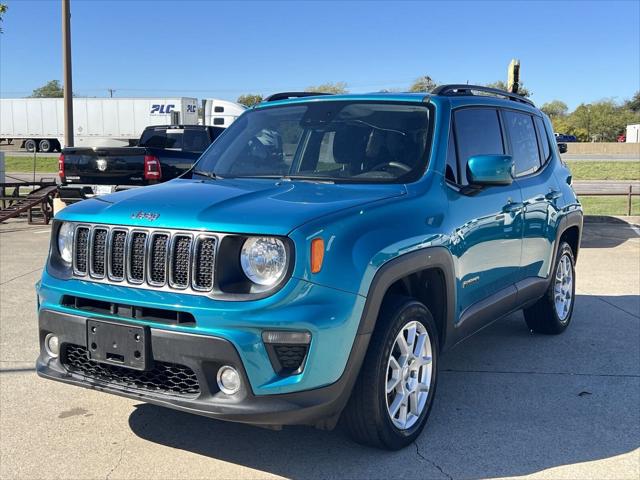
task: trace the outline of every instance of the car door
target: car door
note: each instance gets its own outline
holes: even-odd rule
[[[461,329],[457,335],[464,337],[512,308],[515,302],[515,283],[521,261],[522,239],[522,199],[519,187],[515,183],[508,186],[488,186],[479,190],[470,188],[467,178],[467,162],[473,155],[492,154],[505,154],[507,149],[497,109],[484,107],[466,107],[454,111],[452,127],[450,134],[446,175],[448,186],[449,211],[454,227],[451,240],[457,279],[457,326]]]
[[[517,280],[524,287],[532,283],[535,279],[548,277],[553,260],[553,249],[556,238],[556,226],[558,210],[557,203],[561,194],[553,169],[548,163],[551,156],[550,138],[545,128],[542,117],[527,112],[503,109],[502,114],[509,145],[509,152],[514,159],[516,181],[522,192],[524,206],[523,219],[523,252]]]

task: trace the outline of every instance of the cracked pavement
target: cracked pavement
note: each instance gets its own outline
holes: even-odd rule
[[[38,378],[33,370],[37,347],[34,286],[47,253],[48,227],[28,226],[23,221],[0,225],[0,478],[73,478],[82,479],[167,478],[251,478],[378,478],[467,479],[519,477],[561,479],[589,478],[638,479],[640,475],[640,235],[626,224],[587,224],[577,268],[577,301],[572,325],[564,335],[549,337],[528,333],[520,312],[502,319],[454,349],[442,359],[437,396],[428,426],[415,444],[399,452],[379,451],[353,444],[341,429],[329,433],[296,426],[279,432],[211,420]]]

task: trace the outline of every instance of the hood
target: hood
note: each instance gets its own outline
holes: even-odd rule
[[[62,210],[57,217],[62,220],[160,228],[197,229],[233,233],[285,235],[299,226],[313,219],[341,210],[386,198],[396,197],[406,193],[405,185],[393,184],[380,185],[370,184],[332,184],[298,181],[283,181],[252,179],[189,180],[177,179],[158,185],[132,189],[76,203]]]

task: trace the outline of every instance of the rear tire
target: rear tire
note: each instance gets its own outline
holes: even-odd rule
[[[575,263],[573,251],[567,242],[562,242],[559,247],[549,287],[545,295],[532,306],[523,311],[525,320],[529,329],[537,333],[548,334],[559,334],[565,331],[571,321],[575,299]]]
[[[52,143],[47,139],[43,139],[39,141],[38,147],[39,151],[47,153],[53,150],[52,147]]]
[[[37,151],[37,143],[35,140],[31,139],[27,139],[24,143],[24,147],[26,151],[31,153]]]
[[[343,421],[351,437],[359,443],[391,450],[398,450],[412,443],[421,433],[429,416],[436,390],[439,352],[438,334],[432,315],[424,304],[408,297],[393,297],[384,302],[362,368],[348,404],[343,415]]]

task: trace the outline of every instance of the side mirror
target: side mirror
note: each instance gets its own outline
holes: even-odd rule
[[[560,153],[563,154],[567,152],[567,148],[568,148],[566,143],[558,143],[558,148]]]
[[[470,184],[481,186],[498,185],[510,185],[513,181],[513,175],[514,163],[511,155],[477,155],[469,158],[467,165],[468,176]]]

